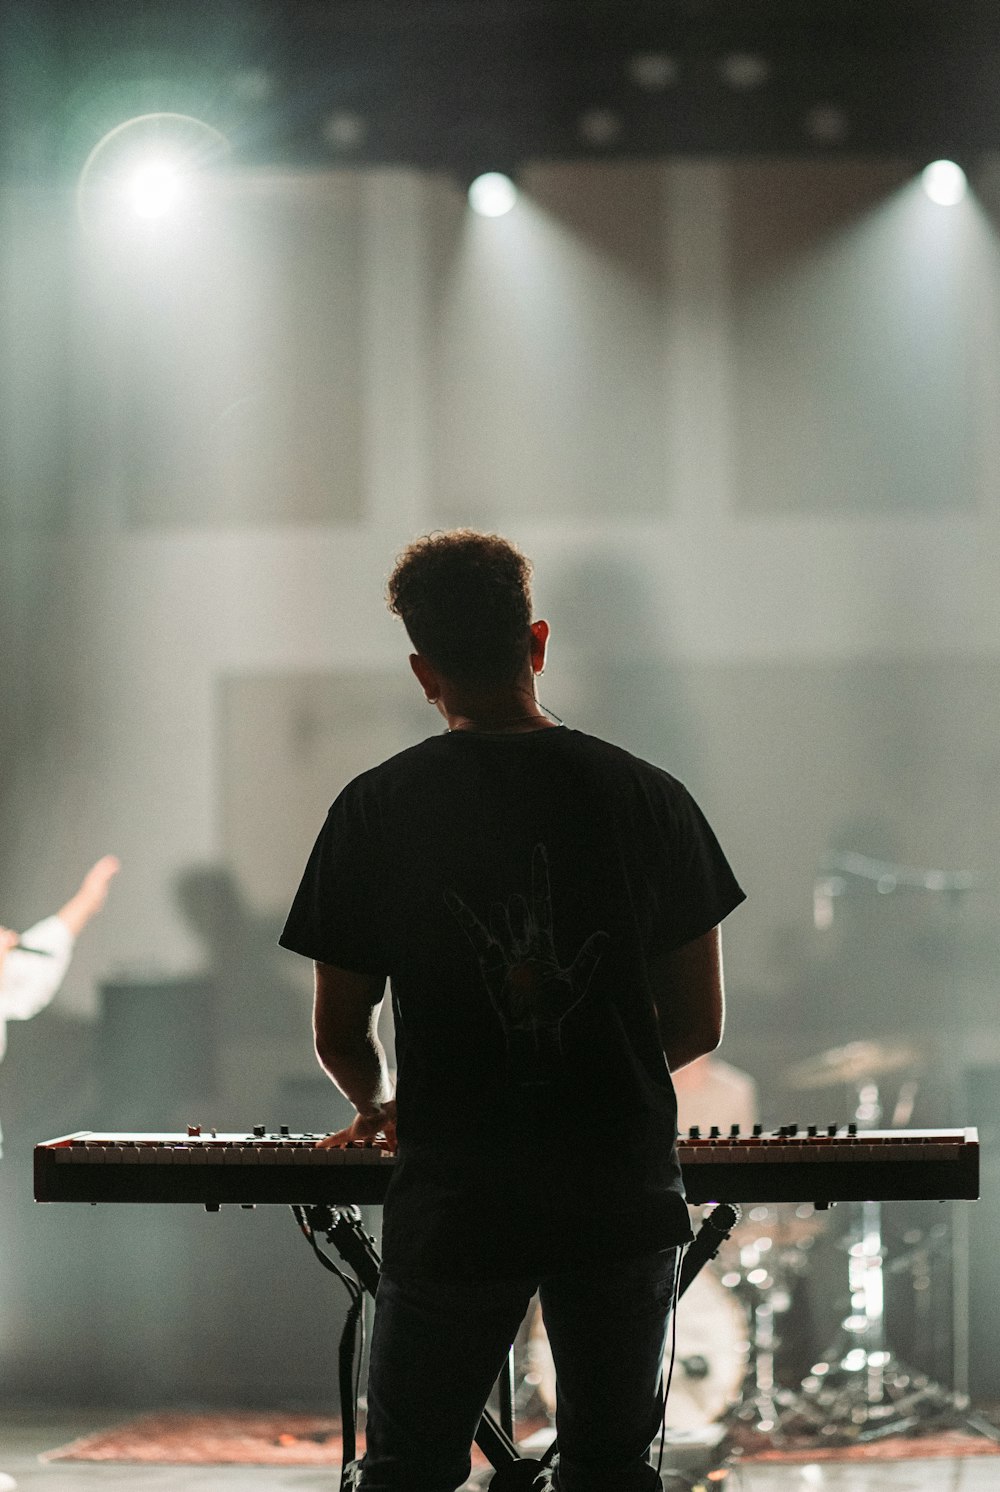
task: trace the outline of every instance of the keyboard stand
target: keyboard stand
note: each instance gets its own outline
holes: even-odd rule
[[[540,1469],[551,1461],[555,1451],[555,1441],[541,1459],[522,1457],[513,1439],[512,1365],[510,1357],[500,1377],[500,1420],[486,1408],[473,1438],[496,1472],[489,1484],[490,1492],[510,1492],[531,1487]],[[305,1206],[302,1210],[313,1233],[324,1235],[355,1275],[363,1288],[374,1298],[379,1281],[381,1260],[373,1238],[363,1228],[360,1209],[354,1205],[341,1207],[320,1204]],[[717,1252],[739,1220],[739,1210],[729,1203],[718,1204],[707,1217],[684,1255],[678,1289],[678,1299],[702,1268]],[[342,1468],[341,1492],[356,1485],[356,1462]]]
[[[353,1272],[367,1293],[375,1297],[380,1274],[381,1260],[372,1237],[364,1229],[358,1206],[334,1207],[320,1204],[307,1206],[303,1210],[310,1227],[316,1235],[323,1234]],[[484,1410],[474,1441],[497,1472],[516,1463],[530,1471],[531,1475],[515,1481],[511,1480],[505,1485],[529,1487],[540,1467],[540,1462],[522,1459],[512,1438],[512,1425],[505,1426],[488,1410]],[[491,1486],[500,1491],[505,1484],[494,1478]]]

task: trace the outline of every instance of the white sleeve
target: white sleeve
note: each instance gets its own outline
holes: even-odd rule
[[[43,954],[32,954],[15,948],[8,952],[0,975],[0,1020],[28,1019],[39,1013],[51,1000],[61,984],[69,965],[74,945],[73,935],[58,916],[50,916],[23,932],[19,940],[27,947],[45,950]]]

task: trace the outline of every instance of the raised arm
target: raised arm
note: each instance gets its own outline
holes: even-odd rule
[[[111,881],[120,869],[120,863],[115,855],[105,855],[90,868],[74,895],[56,913],[75,939],[93,916],[103,908]]]
[[[660,957],[652,970],[655,1009],[662,1046],[670,1070],[674,1072],[717,1048],[722,1038],[725,1006],[721,929],[717,926],[702,936]]]

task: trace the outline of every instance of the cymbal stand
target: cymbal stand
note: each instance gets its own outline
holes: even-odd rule
[[[800,1397],[821,1412],[821,1434],[826,1444],[866,1442],[921,1428],[966,1428],[1000,1443],[1000,1431],[970,1411],[967,1397],[949,1390],[897,1359],[887,1345],[884,1276],[885,1249],[880,1201],[860,1203],[860,1234],[849,1247],[848,1280],[851,1309],[832,1348],[801,1383]],[[857,1088],[856,1120],[859,1129],[876,1127],[882,1112],[877,1084],[863,1081]]]
[[[742,1395],[724,1420],[731,1432],[739,1428],[738,1440],[746,1445],[748,1429],[752,1438],[759,1435],[775,1445],[788,1444],[804,1434],[814,1435],[824,1422],[824,1414],[804,1392],[781,1385],[775,1379],[775,1359],[782,1342],[776,1319],[788,1309],[791,1302],[787,1283],[774,1275],[775,1266],[771,1266],[772,1282],[758,1286],[750,1311],[749,1364]]]

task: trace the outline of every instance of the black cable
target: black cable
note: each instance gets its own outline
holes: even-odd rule
[[[360,1386],[366,1339],[365,1298],[363,1289],[359,1301],[359,1327],[357,1349],[357,1363],[354,1387],[354,1399],[355,1417],[357,1417],[357,1408],[360,1397]]]
[[[671,1332],[671,1351],[666,1384],[664,1388],[659,1450],[656,1471],[661,1476],[665,1441],[665,1427],[668,1397],[675,1364],[677,1336],[677,1311],[680,1298],[706,1263],[716,1257],[723,1243],[728,1239],[741,1216],[739,1207],[726,1203],[718,1203],[704,1220],[693,1240],[683,1248],[678,1258],[673,1297]]]
[[[354,1371],[357,1343],[357,1325],[363,1306],[363,1296],[359,1295],[352,1300],[341,1336],[338,1356],[339,1376],[342,1416],[342,1464],[347,1465],[356,1460],[357,1390],[359,1379],[355,1380]]]
[[[665,1429],[667,1406],[676,1357],[677,1335],[677,1310],[680,1297],[681,1268],[686,1247],[678,1255],[672,1299],[671,1318],[671,1350],[666,1380],[663,1392],[663,1403],[660,1432],[660,1442],[656,1468],[657,1475],[661,1477],[665,1440]]]
[[[338,1352],[338,1365],[341,1412],[342,1462],[345,1467],[355,1460],[357,1415],[362,1360],[364,1347],[364,1290],[359,1281],[346,1274],[320,1247],[303,1208],[293,1204],[291,1209],[296,1222],[320,1264],[339,1279],[348,1292],[350,1303],[341,1336]],[[358,1352],[358,1326],[360,1320],[361,1350]]]
[[[339,1278],[347,1290],[352,1302],[358,1297],[363,1296],[363,1288],[358,1281],[348,1275],[321,1250],[316,1242],[314,1234],[300,1207],[293,1205],[291,1209],[298,1225],[320,1263]]]

